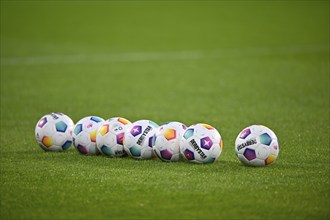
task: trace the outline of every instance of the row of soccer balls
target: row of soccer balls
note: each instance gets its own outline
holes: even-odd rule
[[[140,120],[133,123],[124,118],[117,117],[106,120],[96,116],[89,116],[79,120],[75,125],[68,115],[61,113],[52,113],[44,116],[39,120],[35,128],[35,137],[40,147],[47,151],[60,151],[67,150],[73,144],[77,151],[85,155],[95,155],[101,153],[110,157],[121,157],[127,154],[131,157],[138,159],[149,159],[155,156],[166,162],[177,161],[180,159],[180,155],[189,162],[200,163],[212,163],[218,159],[222,151],[223,142],[220,133],[213,127],[207,124],[195,124],[188,127],[179,122],[171,122],[158,126],[155,122],[148,120]],[[244,129],[239,133],[235,143],[235,151],[238,158],[243,164],[253,166],[263,166],[268,165],[275,161],[279,152],[279,146],[277,138],[273,131],[264,126],[258,125],[253,125]]]

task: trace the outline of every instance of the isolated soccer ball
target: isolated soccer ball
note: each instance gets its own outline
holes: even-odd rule
[[[155,142],[155,134],[159,126],[154,122],[149,120],[139,120],[130,125],[125,132],[124,139],[124,148],[128,155],[136,159],[149,159],[153,157],[154,155],[153,151],[153,147]]]
[[[65,114],[56,112],[57,113],[51,113],[44,116],[39,120],[35,128],[35,136],[36,140],[40,147],[46,151],[63,151],[68,149],[72,144],[72,132],[74,125],[73,121]]]
[[[154,144],[153,149],[156,155],[157,156],[163,161],[169,162],[172,161],[178,161],[180,157],[180,141],[187,127],[183,124],[179,122],[171,122],[161,125],[158,129],[157,128],[155,146]]]
[[[97,131],[104,121],[105,120],[101,118],[96,116],[89,116],[84,118],[77,122],[74,128],[73,133],[73,144],[78,151],[82,154],[87,155],[95,155],[99,153],[96,146],[96,139]]]
[[[203,124],[199,123],[188,127],[180,141],[180,152],[183,157],[190,162],[197,163],[212,163],[216,161],[219,157],[222,151],[222,139],[220,133],[213,127],[207,124]]]
[[[111,118],[105,121],[102,125],[98,130],[96,138],[96,144],[99,151],[103,154],[110,157],[121,157],[125,155],[126,153],[123,146],[124,133],[127,128],[131,123],[131,122],[124,118],[118,117],[114,117],[116,118]]]
[[[274,132],[268,128],[264,126],[260,125],[253,125],[246,128],[241,131],[236,139],[235,144],[235,148],[236,154],[238,158],[243,164],[251,166],[265,166],[273,163],[276,159],[279,153],[279,145],[278,140]]]

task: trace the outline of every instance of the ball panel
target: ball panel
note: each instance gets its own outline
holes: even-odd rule
[[[243,154],[237,154],[238,159],[244,164],[247,165],[249,165],[249,162]]]
[[[40,128],[44,128],[43,127],[47,122],[47,117],[43,117],[38,123],[38,127]]]
[[[104,126],[103,124],[99,130],[99,133],[102,137],[103,136],[107,133],[109,132],[109,124],[104,124]]]
[[[82,124],[77,124],[74,129],[74,132],[72,132],[76,135],[78,135],[81,131],[82,133]]]
[[[101,152],[102,153],[108,156],[113,156],[113,152],[112,152],[111,148],[108,147],[104,145],[100,148]]]
[[[72,143],[72,141],[68,141],[68,140],[62,145],[62,149],[65,150],[66,150],[71,147]]]
[[[269,146],[272,140],[272,139],[269,134],[265,133],[264,132],[261,136],[260,134],[260,142],[261,144],[268,145]]]
[[[90,141],[95,143],[96,142],[96,138],[97,130],[93,130],[95,131],[90,132]]]
[[[136,125],[138,126],[134,126],[131,130],[130,133],[135,137],[140,134],[141,134],[142,130],[142,126]]]
[[[148,145],[148,146],[152,148],[155,144],[156,138],[156,137],[154,134],[153,136],[149,138]]]
[[[168,129],[164,132],[164,136],[167,140],[171,140],[176,138],[176,130],[172,129]]]
[[[153,149],[151,148],[142,148],[141,150],[141,154],[140,158],[137,159],[149,159],[154,157]]]
[[[204,161],[205,164],[214,163],[216,159],[217,158],[210,157],[208,158]]]
[[[210,125],[206,124],[199,124],[202,126],[209,130],[211,130],[215,128]]]
[[[60,121],[55,124],[56,130],[56,131],[61,132],[63,132],[63,134],[66,130],[68,126],[64,123],[66,122]]]
[[[140,157],[141,156],[141,152],[140,148],[136,146],[133,146],[129,148],[129,150],[132,156],[136,157]]]
[[[254,160],[250,161],[248,165],[251,166],[265,166],[266,165],[264,160],[262,160],[257,158]]]
[[[257,147],[256,150],[256,154],[257,158],[264,160],[269,156],[270,152],[270,147],[263,145],[261,145]]]
[[[44,146],[48,148],[52,146],[53,142],[52,138],[48,136],[44,136],[42,139],[42,141],[41,141]]]
[[[184,157],[188,160],[194,160],[195,159],[194,152],[188,149],[187,149],[186,150],[185,149],[183,153]]]
[[[183,136],[186,140],[190,138],[192,135],[193,137],[194,131],[194,129],[190,128],[191,129],[187,129]]]
[[[255,150],[248,148],[246,148],[243,154],[248,161],[254,160],[256,157],[256,155]]]
[[[239,138],[244,139],[251,134],[251,130],[248,128],[244,130],[243,130],[240,135]]]
[[[200,140],[200,144],[201,148],[208,150],[213,146],[213,143],[211,139],[209,138],[211,137],[205,137]]]
[[[265,161],[265,164],[268,165],[275,161],[276,157],[276,156],[272,154],[271,153]]]
[[[102,122],[105,120],[101,118],[96,116],[92,116],[91,118],[90,116],[90,120],[96,122],[97,123]]]
[[[116,134],[116,138],[117,144],[123,145],[124,139],[124,133],[125,132],[121,133],[117,135]]]
[[[77,149],[79,152],[85,155],[89,154],[88,153],[88,151],[87,147],[86,147],[82,145],[78,144]]]
[[[165,150],[160,151],[161,158],[167,160],[171,160],[172,156],[173,156],[171,152],[169,150],[165,149]]]
[[[275,142],[273,142],[270,147],[270,153],[275,155],[276,157],[278,155],[279,151],[279,147],[277,143]]]
[[[125,125],[132,123],[128,120],[124,118],[118,118],[118,121]]]

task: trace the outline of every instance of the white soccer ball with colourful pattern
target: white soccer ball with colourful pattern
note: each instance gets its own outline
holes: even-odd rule
[[[88,116],[78,121],[75,126],[73,132],[73,144],[78,152],[85,155],[96,155],[100,153],[97,149],[96,144],[96,139],[97,131],[104,121],[105,120],[101,118],[96,116]]]
[[[180,141],[184,133],[187,128],[185,125],[179,122],[169,122],[164,124],[159,127],[156,133],[156,140],[153,149],[157,157],[166,162],[174,162],[179,160],[180,158]]]
[[[98,130],[96,138],[96,144],[99,151],[103,154],[110,157],[121,157],[125,155],[126,155],[123,144],[124,136],[124,134],[127,128],[131,123],[130,121],[124,118],[118,117],[114,117],[116,118],[111,118],[105,121],[102,125]]]
[[[270,129],[262,125],[252,125],[242,130],[238,135],[235,142],[235,151],[238,158],[243,164],[250,166],[266,166],[273,163],[277,159],[279,152],[279,143],[277,138],[274,132]]]
[[[190,162],[203,164],[210,163],[214,163],[219,157],[222,151],[222,139],[220,133],[212,126],[207,124],[199,123],[188,127],[183,136],[180,142],[180,153],[186,160]]]
[[[159,126],[154,122],[149,120],[140,120],[135,122],[128,126],[127,130],[125,131],[124,140],[124,148],[128,155],[136,159],[150,159],[154,157],[153,148],[155,141],[156,137],[155,134]]]
[[[72,144],[72,133],[74,124],[70,117],[62,113],[57,112],[51,113],[44,116],[39,120],[35,128],[35,137],[37,142],[42,149],[46,151],[64,151],[70,148]]]

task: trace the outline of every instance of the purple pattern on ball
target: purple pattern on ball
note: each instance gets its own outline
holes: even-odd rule
[[[244,139],[251,134],[251,132],[249,128],[245,129],[245,130],[241,132],[240,138],[243,139]]]
[[[172,156],[172,153],[170,152],[166,149],[160,152],[162,158],[166,160],[171,160]]]
[[[256,158],[256,154],[254,150],[252,149],[247,148],[244,152],[244,154],[243,154],[246,159],[250,161]]]
[[[41,119],[38,124],[38,127],[42,128],[47,122],[47,118],[45,117]]]
[[[209,137],[205,137],[201,139],[200,142],[201,148],[208,150],[212,147],[213,143],[212,141]]]
[[[140,134],[141,134],[142,130],[142,127],[138,125],[136,126],[134,126],[131,130],[130,132],[134,137]]]

